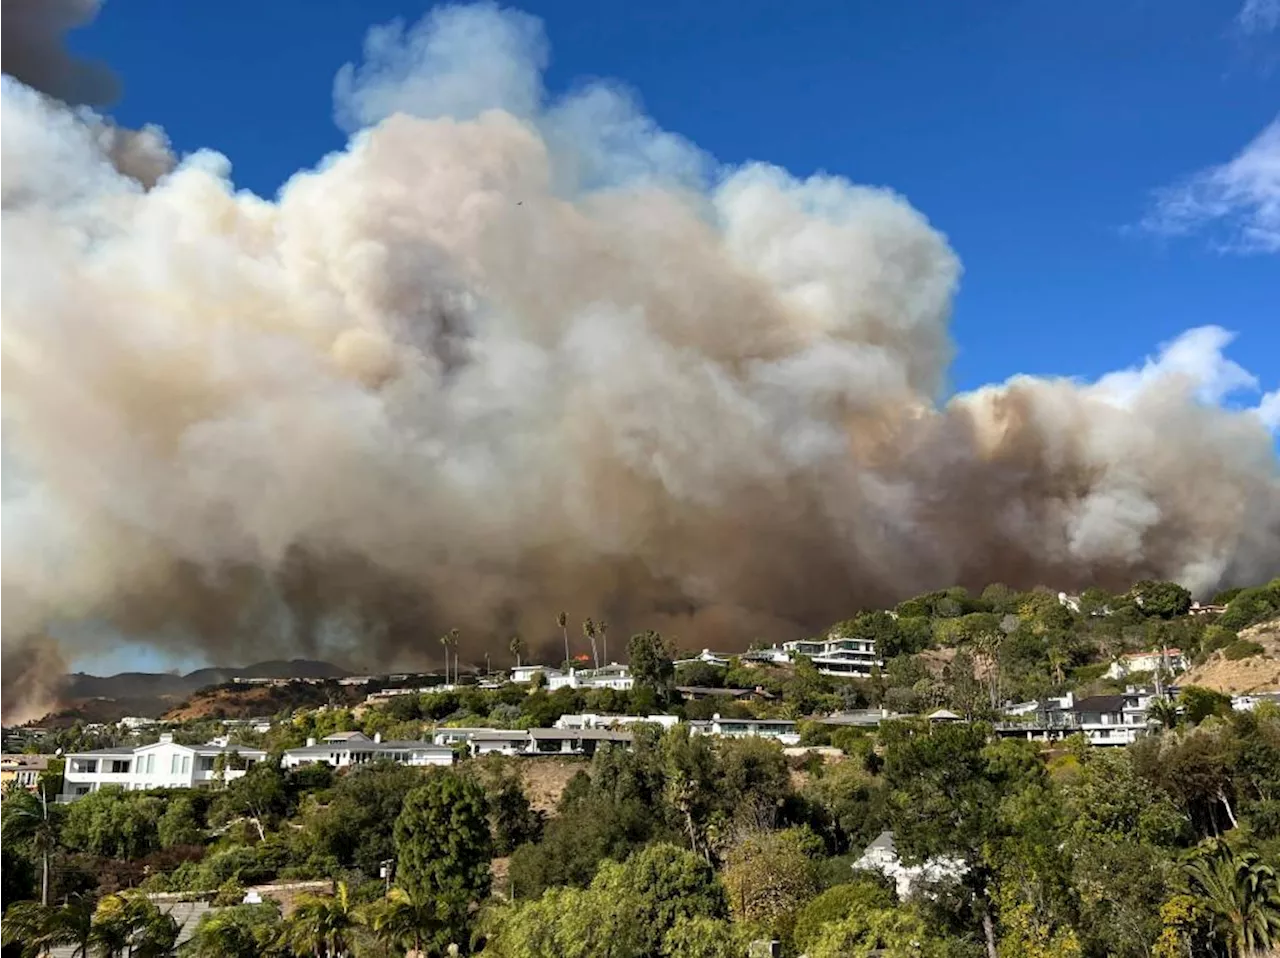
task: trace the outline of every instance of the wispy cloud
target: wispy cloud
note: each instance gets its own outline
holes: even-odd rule
[[[1228,251],[1248,253],[1280,253],[1280,115],[1262,132],[1235,157],[1226,163],[1203,170],[1178,183],[1155,191],[1151,208],[1141,222],[1143,229],[1163,236],[1184,236],[1199,232],[1208,234],[1215,245]]]
[[[1280,0],[1247,0],[1235,18],[1235,23],[1238,29],[1247,34],[1268,33],[1280,27]]]

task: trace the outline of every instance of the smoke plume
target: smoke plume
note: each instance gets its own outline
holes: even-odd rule
[[[76,58],[62,45],[67,32],[92,22],[99,10],[102,0],[4,0],[0,15],[4,25],[0,35],[0,63],[5,73],[27,86],[72,107],[101,107],[112,103],[120,96],[121,84],[115,73],[104,63]],[[90,113],[80,112],[80,119],[93,130],[102,151],[119,172],[150,188],[175,165],[166,135],[159,127],[149,125],[140,131],[123,128]]]
[[[45,715],[58,703],[67,664],[60,655],[55,644],[44,638],[31,638],[12,644],[0,645],[0,725],[17,725]]]
[[[326,655],[372,666],[435,658],[443,630],[462,629],[462,656],[473,660],[519,631],[535,646],[554,637],[556,612],[607,619],[620,639],[630,628],[659,627],[688,645],[743,646],[754,637],[788,639],[864,607],[951,583],[1119,587],[1144,576],[1178,579],[1197,592],[1274,575],[1280,562],[1280,485],[1274,439],[1258,411],[1227,405],[1259,384],[1224,354],[1231,335],[1213,326],[1188,332],[1141,366],[1090,383],[1021,377],[945,401],[950,311],[961,268],[946,239],[898,194],[825,175],[799,179],[763,162],[727,169],[647,118],[624,92],[599,83],[557,101],[540,86],[547,48],[537,20],[488,6],[441,9],[416,26],[374,30],[362,64],[343,67],[335,83],[336,117],[353,135],[346,150],[293,177],[272,202],[233,188],[228,160],[210,151],[191,155],[147,192],[119,171],[98,132],[60,105],[11,80],[3,86],[4,661],[6,677],[27,667],[9,654],[38,636],[59,635],[69,659],[106,635],[230,662],[284,654]]]
[[[76,58],[63,45],[66,33],[93,21],[100,7],[102,0],[4,0],[0,13],[4,27],[0,34],[0,60],[4,72],[30,87],[71,105],[105,106],[115,101],[120,93],[120,83],[114,72],[104,63]]]

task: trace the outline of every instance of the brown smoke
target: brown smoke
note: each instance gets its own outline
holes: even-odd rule
[[[389,665],[438,657],[437,635],[460,627],[465,658],[504,648],[514,630],[536,644],[554,638],[556,611],[610,620],[619,643],[631,628],[658,627],[690,645],[743,646],[754,637],[789,638],[870,605],[953,583],[1119,587],[1141,577],[1176,578],[1197,591],[1274,576],[1280,563],[1280,487],[1274,441],[1259,413],[1222,404],[1257,381],[1222,354],[1231,336],[1214,326],[1187,332],[1144,366],[1088,383],[1022,377],[938,404],[952,350],[947,327],[960,264],[944,238],[898,195],[821,175],[802,181],[763,163],[726,170],[650,121],[620,93],[602,85],[548,104],[537,79],[546,52],[535,21],[489,7],[443,9],[407,32],[391,27],[370,38],[365,65],[338,74],[338,117],[356,131],[347,150],[292,178],[275,203],[235,191],[221,156],[197,153],[147,193],[117,173],[94,129],[15,83],[4,85],[3,170],[4,630],[6,678],[17,641],[58,634],[69,658],[112,635],[226,662],[298,653]]]
[[[45,715],[58,701],[63,675],[68,668],[55,645],[46,639],[29,639],[12,645],[0,645],[0,702],[0,725],[18,725]]]

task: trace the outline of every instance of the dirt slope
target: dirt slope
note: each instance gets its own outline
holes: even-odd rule
[[[1207,661],[1184,674],[1179,680],[1179,685],[1197,685],[1228,693],[1241,693],[1280,690],[1280,618],[1242,630],[1239,637],[1259,643],[1264,647],[1266,653],[1235,661],[1227,660],[1221,651],[1213,653]]]

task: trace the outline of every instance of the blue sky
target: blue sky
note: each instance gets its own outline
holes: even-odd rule
[[[764,158],[801,175],[821,170],[900,191],[950,237],[966,268],[953,326],[959,348],[952,384],[961,390],[1021,372],[1091,377],[1135,362],[1187,328],[1213,322],[1241,334],[1231,351],[1272,390],[1280,380],[1280,269],[1274,252],[1236,250],[1199,217],[1140,228],[1160,216],[1156,196],[1236,157],[1275,119],[1280,108],[1280,33],[1274,1],[1117,0],[1063,4],[1032,0],[872,2],[705,0],[701,3],[550,0],[521,5],[544,20],[553,51],[546,82],[553,94],[591,77],[614,77],[634,89],[653,118],[727,163]],[[73,50],[107,59],[124,78],[125,95],[111,112],[124,124],[159,123],[182,152],[210,146],[231,158],[237,184],[264,195],[345,141],[332,118],[332,77],[344,62],[358,59],[367,27],[399,16],[412,21],[429,8],[423,3],[277,0],[271,3],[176,4],[162,0],[109,1],[94,24],[69,38]],[[1256,189],[1275,188],[1277,173],[1272,172]]]

